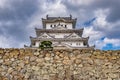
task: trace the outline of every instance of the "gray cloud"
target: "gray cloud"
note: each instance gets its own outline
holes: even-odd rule
[[[13,1],[9,1],[9,4],[10,6],[4,8],[0,8],[0,24],[1,22],[0,29],[1,27],[0,31],[0,35],[5,37],[9,37],[13,39],[11,40],[15,40],[12,42],[17,42],[10,46],[12,47],[16,47],[16,45],[18,45],[17,47],[19,47],[20,43],[25,42],[27,42],[29,39],[28,40],[29,36],[28,38],[29,34],[28,29],[26,29],[27,24],[28,26],[29,17],[30,19],[32,15],[37,11],[38,7],[38,2],[33,0],[25,0],[23,1],[19,0],[15,1],[17,0],[11,0]]]
[[[4,8],[2,9],[1,7],[0,12],[0,20],[16,20],[14,21],[19,20],[23,20],[27,19],[32,16],[35,12],[36,11],[37,11],[38,7],[37,3],[38,5],[37,1],[31,0],[23,0],[25,1],[17,0],[18,1],[14,0],[13,1],[8,3],[11,5],[7,7],[9,8]]]
[[[111,22],[115,22],[120,20],[120,13],[119,15],[120,11],[120,7],[119,9],[120,5],[120,0],[97,0],[95,1],[90,5],[91,9],[96,9],[94,10],[99,9],[109,9],[110,11],[108,15],[107,16],[107,21]]]
[[[30,37],[32,32],[33,34],[33,30],[35,26],[31,27],[29,27],[29,25],[34,24],[39,22],[41,23],[41,17],[46,17],[42,15],[45,15],[49,13],[48,11],[50,11],[50,15],[56,16],[57,15],[62,16],[68,14],[68,17],[70,13],[71,14],[78,19],[77,24],[78,28],[81,28],[85,22],[90,20],[96,17],[97,16],[93,13],[96,11],[100,9],[102,10],[109,9],[109,13],[106,16],[106,21],[111,25],[102,27],[94,26],[94,30],[96,31],[100,31],[102,33],[107,37],[110,39],[120,39],[119,33],[120,34],[119,24],[116,25],[116,23],[120,21],[120,0],[92,0],[94,1],[88,4],[74,4],[68,0],[40,0],[11,0],[7,3],[5,8],[0,8],[0,36],[11,37],[14,42],[16,42],[12,44],[11,47],[16,47],[16,45],[20,45],[20,43],[26,43],[30,41],[29,39],[29,35]],[[63,9],[61,9],[61,7],[61,5],[58,6],[54,4],[58,1],[61,1],[62,7]],[[50,3],[49,6],[43,4],[45,3]],[[40,19],[36,18],[36,16],[38,16]],[[62,11],[58,10],[60,8]],[[107,28],[111,28],[111,29],[107,29]],[[6,6],[8,5],[9,3],[9,6]],[[53,8],[51,7],[52,5],[53,7]],[[39,17],[38,14],[40,15]],[[113,25],[111,24],[115,24]],[[89,27],[88,25],[87,27]],[[112,26],[112,28],[110,27]],[[106,29],[104,28],[106,27]]]
[[[109,9],[110,10],[108,16],[107,14],[107,19],[106,17],[107,21],[111,22],[115,22],[120,20],[120,13],[119,15],[120,11],[120,7],[119,9],[120,5],[120,0],[95,0],[88,5],[81,5],[73,4],[67,0],[63,1],[63,3],[67,8],[68,11],[73,13],[74,14],[75,13],[80,16],[80,15],[84,15],[82,14],[84,13],[88,19],[90,16],[94,16],[95,17],[93,14],[93,12],[99,9]],[[84,18],[86,17],[81,17]]]

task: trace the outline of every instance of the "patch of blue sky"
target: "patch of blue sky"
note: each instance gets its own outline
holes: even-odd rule
[[[96,16],[95,18],[93,18],[83,23],[83,24],[85,27],[89,26],[93,25],[91,24],[96,20]]]
[[[106,38],[104,37],[103,37],[99,40],[102,41]]]
[[[105,44],[107,45],[103,47],[102,50],[120,50],[120,46],[113,46],[113,44],[111,43],[107,43],[109,44]]]

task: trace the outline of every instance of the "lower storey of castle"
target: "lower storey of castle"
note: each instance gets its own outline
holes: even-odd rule
[[[88,47],[90,46],[86,43],[81,41],[82,42],[59,42],[55,41],[57,42],[52,42],[52,47],[55,49],[76,49],[89,48],[93,48],[93,45],[92,47]],[[39,41],[37,42],[33,45],[29,46],[33,48],[38,48],[40,46],[40,42]]]

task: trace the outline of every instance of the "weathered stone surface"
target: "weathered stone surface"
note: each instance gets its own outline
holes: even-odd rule
[[[32,70],[38,71],[40,68],[37,66],[32,66]]]
[[[45,60],[50,60],[52,58],[48,57],[45,57]]]
[[[9,75],[13,70],[13,68],[9,68],[8,71]]]
[[[34,55],[37,56],[41,53],[38,52],[34,52]]]
[[[81,60],[80,59],[76,59],[75,62],[76,64],[80,64],[81,62]]]
[[[0,49],[0,54],[4,54],[4,49]]]
[[[65,55],[64,60],[69,60],[69,58],[70,57],[66,56]]]
[[[37,57],[36,62],[40,63],[44,62],[44,59],[42,58],[38,58]]]
[[[30,57],[30,61],[35,61],[36,59],[36,57],[32,56]]]
[[[62,58],[65,56],[62,54],[58,55]]]
[[[66,80],[64,79],[69,80],[119,80],[120,78],[120,55],[120,51],[110,51],[92,50],[60,50],[46,51],[42,51],[38,49],[37,50],[25,49],[0,49],[0,80]]]
[[[0,63],[3,63],[3,59],[0,59]]]

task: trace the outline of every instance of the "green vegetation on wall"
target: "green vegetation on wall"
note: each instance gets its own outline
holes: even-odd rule
[[[52,42],[50,41],[42,41],[39,46],[39,48],[41,48],[43,50],[48,50],[48,49],[52,50],[53,49],[52,44]]]

